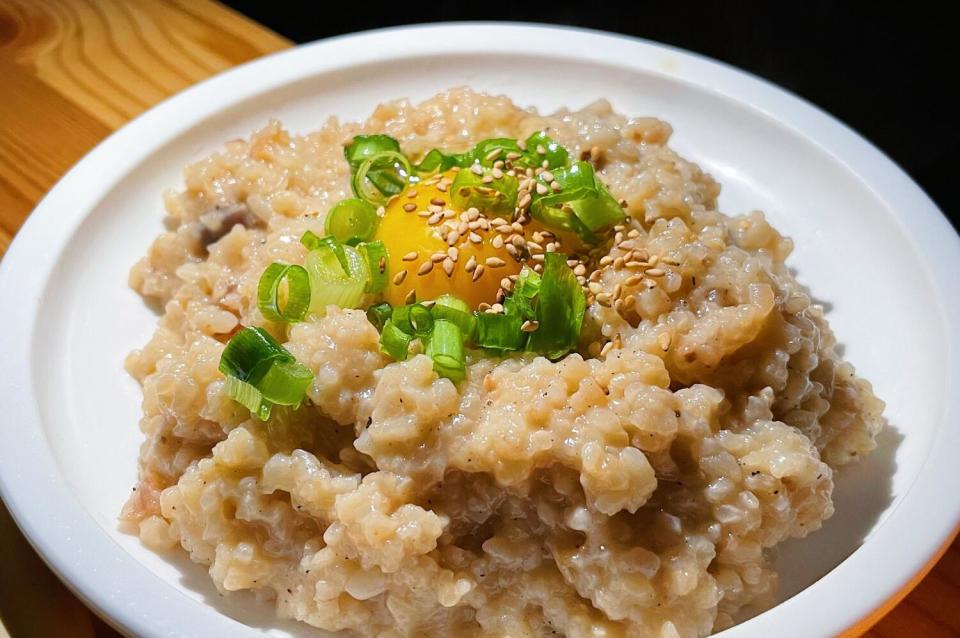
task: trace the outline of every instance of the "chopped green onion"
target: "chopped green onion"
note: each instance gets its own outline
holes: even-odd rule
[[[483,169],[482,175],[477,175],[470,169],[462,169],[457,174],[450,189],[452,202],[463,210],[473,207],[489,214],[506,216],[512,215],[516,207],[519,182],[516,177],[503,173],[501,177],[492,179],[489,183],[484,183],[483,178],[487,176],[492,176],[490,169]]]
[[[520,148],[517,140],[508,138],[492,138],[480,142],[467,154],[468,164],[478,163],[485,167],[492,167],[495,162],[499,160],[506,160],[506,156],[511,153],[521,156],[525,154]]]
[[[541,281],[541,276],[529,267],[524,266],[514,286],[512,293],[504,300],[505,314],[514,314],[524,319],[536,319],[535,300],[540,291]]]
[[[521,350],[528,335],[521,330],[523,319],[515,315],[497,314],[481,312],[475,313],[477,332],[474,342],[476,346],[500,355],[508,351]]]
[[[262,394],[257,388],[250,384],[240,380],[232,376],[225,376],[226,382],[225,388],[226,392],[230,398],[244,406],[254,415],[262,421],[268,420],[272,410],[272,404],[263,400]]]
[[[392,320],[393,324],[408,334],[422,337],[428,335],[432,329],[434,322],[430,310],[420,303],[406,305],[393,308]]]
[[[458,298],[448,294],[444,294],[437,298],[434,305],[431,309],[431,313],[435,321],[444,320],[456,324],[465,340],[471,339],[475,331],[476,321],[467,304]]]
[[[384,151],[368,158],[357,168],[352,181],[352,187],[354,192],[358,197],[375,205],[384,205],[389,198],[402,192],[408,182],[413,170],[407,157],[398,151]]]
[[[539,326],[530,336],[527,349],[546,355],[549,359],[557,359],[576,347],[578,343],[586,305],[583,291],[572,270],[566,263],[566,256],[558,253],[546,253],[537,302],[536,316]]]
[[[407,360],[409,345],[413,338],[413,335],[406,333],[394,324],[392,320],[388,319],[383,327],[380,338],[380,345],[381,351],[397,361]]]
[[[525,142],[527,150],[526,157],[532,159],[532,166],[542,166],[542,161],[547,160],[548,164],[547,168],[551,170],[568,166],[569,156],[567,149],[553,140],[544,131],[537,131],[529,136]],[[541,155],[538,150],[542,148],[545,152]]]
[[[396,139],[390,136],[381,134],[373,135],[359,135],[354,137],[351,142],[344,149],[345,158],[353,171],[355,172],[366,159],[386,151],[400,152],[400,146]]]
[[[319,237],[311,231],[306,231],[300,239],[301,244],[305,246],[309,251],[313,251],[322,248],[328,249],[333,252],[339,263],[343,271],[348,275],[352,273],[343,245],[335,238],[330,235]]]
[[[387,286],[389,282],[388,261],[388,252],[383,242],[379,240],[375,241],[363,243],[356,247],[366,262],[369,275],[370,275],[366,291],[372,293],[382,292]]]
[[[313,378],[311,371],[301,364],[268,333],[259,327],[246,327],[234,335],[225,347],[218,368],[227,378],[227,390],[230,396],[247,407],[259,418],[265,420],[269,417],[271,405],[282,405],[295,406],[301,403]]]
[[[456,383],[462,381],[465,377],[465,356],[463,338],[460,328],[453,322],[438,318],[434,323],[432,331],[426,347],[426,355],[432,358],[434,369],[439,376],[448,378]]]
[[[327,306],[334,305],[344,308],[355,308],[359,306],[370,279],[365,261],[356,248],[337,244],[343,252],[343,263],[328,241],[309,253],[304,262],[304,267],[309,275],[311,290],[311,298],[310,311],[320,316],[325,314]]]
[[[564,222],[560,220],[566,213],[567,208],[576,217],[576,221],[591,233],[610,227],[625,220],[625,214],[596,175],[592,165],[588,162],[580,161],[567,168],[558,168],[552,174],[553,179],[560,185],[560,189],[537,198],[531,210],[532,216],[539,217],[546,224],[552,223],[556,226],[561,226]],[[575,230],[576,226],[573,219],[568,219],[567,224]],[[541,183],[548,184],[542,173],[538,178]]]
[[[548,227],[562,231],[575,233],[584,243],[592,245],[599,243],[600,237],[588,229],[573,212],[569,204],[563,204],[558,207],[549,207],[544,205],[540,199],[534,199],[529,209],[531,217],[539,221]]]
[[[393,309],[389,303],[385,302],[382,302],[369,307],[366,313],[368,319],[374,326],[378,332],[382,330],[386,322],[391,318]]]
[[[352,198],[339,201],[328,213],[325,222],[325,232],[345,244],[352,245],[371,240],[375,234],[379,220],[376,207],[364,200]]]
[[[310,305],[311,293],[309,277],[306,270],[302,266],[282,264],[275,262],[266,269],[261,276],[258,286],[258,307],[265,318],[271,321],[280,321],[295,322],[302,321],[305,316]],[[280,288],[285,281],[287,285],[286,296],[286,302],[281,309],[280,302]]]
[[[435,148],[428,152],[418,164],[414,165],[414,170],[418,173],[425,173],[444,172],[455,166],[463,166],[466,160],[466,154],[447,154]]]

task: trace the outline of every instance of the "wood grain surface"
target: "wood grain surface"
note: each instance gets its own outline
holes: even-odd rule
[[[291,45],[289,41],[219,4],[203,0],[0,0],[0,257],[35,204],[74,163],[112,131],[169,95],[227,68]],[[40,561],[0,503],[0,637],[114,637],[118,635],[86,609]],[[863,635],[875,638],[947,638],[960,636],[960,543],[955,542],[914,590]]]

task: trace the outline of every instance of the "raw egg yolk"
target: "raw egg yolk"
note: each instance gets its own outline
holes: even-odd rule
[[[444,294],[452,294],[474,308],[498,302],[511,287],[509,280],[519,274],[524,264],[539,270],[543,251],[552,248],[561,251],[569,250],[568,245],[576,242],[575,236],[550,232],[537,221],[523,218],[521,223],[487,215],[476,209],[461,210],[452,201],[449,190],[456,173],[451,171],[412,185],[388,203],[377,230],[376,239],[382,240],[388,251],[390,281],[384,293],[384,300],[394,305],[435,299]]]

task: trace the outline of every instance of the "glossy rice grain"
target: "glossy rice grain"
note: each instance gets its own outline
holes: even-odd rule
[[[766,555],[780,541],[813,533],[832,512],[833,469],[871,451],[884,405],[838,354],[822,312],[784,264],[793,246],[757,212],[731,217],[717,211],[718,183],[666,146],[672,129],[659,119],[621,117],[603,100],[580,111],[541,116],[499,98],[457,88],[417,105],[406,101],[386,102],[363,124],[329,122],[305,137],[288,133],[277,121],[186,169],[184,189],[167,194],[168,227],[130,274],[132,286],[164,307],[155,336],[126,363],[144,390],[139,485],[123,513],[122,522],[158,551],[184,551],[206,567],[220,591],[254,590],[283,616],[354,636],[491,636],[652,637],[705,636],[772,602],[777,580]],[[378,334],[360,310],[332,310],[320,321],[285,327],[265,321],[255,306],[259,275],[273,261],[301,262],[306,253],[297,240],[306,229],[322,235],[324,211],[350,192],[342,146],[358,133],[389,132],[412,157],[436,147],[459,151],[489,137],[522,138],[543,127],[577,157],[592,155],[613,196],[625,199],[631,220],[611,260],[639,250],[659,261],[640,279],[627,266],[605,270],[600,287],[634,299],[623,313],[594,302],[588,308],[581,351],[555,363],[528,354],[498,361],[472,356],[461,388],[436,376],[424,355],[397,364],[378,352]],[[239,325],[266,327],[316,375],[307,406],[297,411],[277,407],[269,423],[259,422],[227,397],[217,365],[225,343]]]

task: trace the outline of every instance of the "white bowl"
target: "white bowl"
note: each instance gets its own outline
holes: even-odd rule
[[[121,367],[126,352],[147,342],[156,318],[126,283],[127,271],[161,229],[163,189],[181,185],[180,168],[277,116],[294,130],[311,130],[330,115],[363,120],[380,100],[406,96],[417,100],[457,84],[510,95],[518,103],[546,111],[608,97],[620,113],[658,115],[674,125],[673,147],[708,170],[722,183],[721,208],[730,214],[763,208],[777,227],[797,241],[790,264],[830,310],[828,316],[850,359],[888,404],[889,428],[879,437],[880,448],[862,464],[840,473],[836,494],[837,513],[815,536],[785,544],[779,552],[783,603],[722,634],[729,637],[822,636],[840,633],[879,608],[903,587],[949,539],[960,517],[960,414],[958,336],[960,325],[960,241],[935,206],[908,176],[870,144],[826,114],[778,88],[721,64],[661,45],[582,30],[499,24],[457,24],[382,30],[318,42],[255,61],[193,87],[137,118],[81,160],[42,201],[16,238],[0,268],[0,293],[4,310],[0,335],[0,400],[5,408],[0,430],[0,490],[12,514],[35,547],[72,589],[122,631],[143,636],[196,636],[306,633],[298,624],[272,621],[272,609],[242,596],[218,597],[203,569],[184,558],[158,557],[116,529],[116,517],[136,478],[140,389]]]

